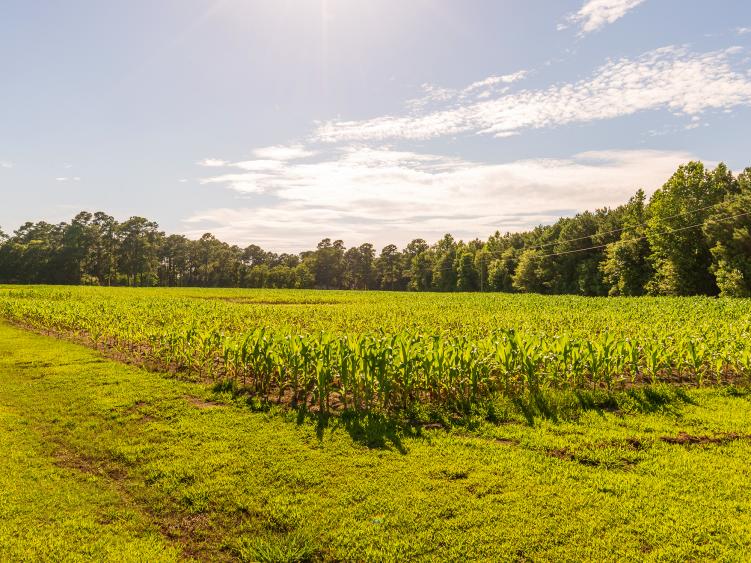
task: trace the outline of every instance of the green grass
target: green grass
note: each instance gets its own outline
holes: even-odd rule
[[[593,401],[593,395],[549,395],[543,400],[499,405],[506,423],[493,425],[474,418],[449,428],[419,431],[379,418],[331,418],[325,426],[288,412],[255,412],[232,395],[107,360],[93,350],[0,324],[0,560],[111,560],[238,559],[249,561],[362,560],[510,560],[744,560],[751,549],[751,438],[751,397],[742,389],[720,388],[679,391],[658,387]]]
[[[49,412],[31,414],[26,410],[35,402],[44,405],[47,385],[29,377],[43,378],[45,340],[18,334],[0,326],[0,561],[37,560],[61,561],[96,560],[119,561],[176,561],[180,551],[164,540],[159,531],[138,507],[120,494],[119,484],[99,468],[97,462],[87,463],[69,453],[67,444],[53,429],[57,423],[74,431],[75,416],[51,421]],[[91,361],[87,354],[75,349],[63,350],[53,346],[54,352],[63,352],[60,359],[79,369]],[[30,402],[18,401],[18,394],[26,394]],[[34,362],[20,359],[31,357],[25,354],[38,354]],[[51,408],[51,412],[58,412],[65,403],[60,403]],[[14,350],[14,345],[21,345],[22,349]]]

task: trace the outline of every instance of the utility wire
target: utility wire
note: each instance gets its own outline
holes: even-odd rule
[[[608,247],[610,243],[579,249],[566,251],[540,256],[537,258],[545,258],[569,254]],[[679,228],[665,230],[656,234],[660,235],[671,234],[677,232],[688,230],[694,228],[706,226],[707,222],[706,221],[699,223]],[[751,215],[751,212],[746,212],[737,215],[727,216],[713,220],[716,222],[720,222]],[[627,242],[645,240],[648,235],[644,235],[630,240]],[[613,243],[616,244],[625,242],[627,241],[620,240]]]
[[[545,247],[588,239],[594,236],[600,236],[617,233],[634,228],[646,226],[646,223],[641,223],[634,226],[629,226],[602,232],[594,233],[596,234],[581,237],[559,241],[554,241],[547,243],[531,246],[522,247],[520,250],[536,249],[546,248]],[[726,203],[732,203],[733,199],[729,198],[714,204],[662,218],[661,221],[664,221],[692,214],[719,206]],[[739,194],[738,197],[739,197],[744,194]]]
[[[612,244],[619,244],[627,241],[620,240],[612,243],[597,245],[584,248],[565,251],[539,256],[536,258],[541,259],[600,249],[604,248]],[[700,223],[695,224],[679,228],[664,230],[656,234],[660,235],[669,234],[703,226],[708,223],[705,221]],[[727,216],[713,220],[719,222],[729,220],[751,215],[751,211],[735,215]],[[643,236],[631,239],[628,242],[643,240],[647,239],[647,234]],[[445,271],[454,270],[454,266],[446,268],[433,269],[432,271]],[[583,239],[572,239],[568,241],[559,241],[554,244],[561,244]],[[537,247],[524,247],[518,250],[534,249]],[[698,209],[691,212],[683,213],[681,216],[702,210]],[[486,266],[487,264],[484,259],[479,261]],[[679,214],[666,219],[680,216]],[[717,204],[708,207],[713,207],[719,204]],[[586,239],[591,237],[582,237]]]

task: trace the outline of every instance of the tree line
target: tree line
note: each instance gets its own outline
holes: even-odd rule
[[[353,289],[370,290],[535,292],[548,294],[613,295],[704,295],[751,296],[751,167],[736,177],[723,163],[711,170],[698,161],[680,166],[670,179],[648,199],[641,189],[624,205],[584,212],[523,233],[495,233],[486,240],[457,241],[449,233],[433,244],[417,238],[401,249],[391,243],[379,251],[370,243],[347,249],[341,240],[323,239],[314,250],[293,254],[268,252],[254,244],[244,247],[224,243],[208,232],[197,240],[160,231],[157,223],[137,216],[120,222],[103,212],[81,212],[68,223],[27,222],[8,237],[0,229],[0,283],[90,284],[95,285]]]

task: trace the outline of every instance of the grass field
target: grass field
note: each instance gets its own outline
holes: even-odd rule
[[[550,308],[527,312],[509,296],[434,296],[393,295],[393,307],[383,295],[298,292],[146,291],[53,288],[29,289],[0,289],[0,305],[13,320],[80,339],[88,347],[0,324],[0,560],[242,560],[246,561],[561,560],[744,560],[751,549],[751,494],[748,489],[751,448],[751,397],[741,383],[701,387],[658,384],[607,390],[547,385],[535,397],[509,396],[494,424],[470,412],[440,424],[413,423],[384,411],[346,411],[330,417],[271,405],[262,411],[246,396],[185,372],[150,371],[108,359],[130,349],[106,347],[81,333],[96,311],[117,331],[126,325],[125,301],[147,331],[174,326],[183,307],[207,331],[227,319],[228,330],[246,331],[261,318],[295,330],[335,321],[336,330],[372,330],[398,321],[386,311],[413,311],[404,324],[436,327],[445,334],[464,329],[471,338],[482,338],[482,319],[497,318],[529,327],[538,318],[544,331],[569,329],[578,338],[621,309],[622,321],[609,330],[636,338],[681,326],[687,338],[694,330],[734,336],[748,320],[746,302],[717,300],[549,300]],[[638,315],[662,315],[660,323],[639,324]],[[580,322],[555,314],[574,305]],[[419,310],[420,299],[433,313]],[[68,325],[58,324],[67,310]],[[326,304],[308,304],[313,296]]]

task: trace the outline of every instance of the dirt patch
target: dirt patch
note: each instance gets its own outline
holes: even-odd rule
[[[481,441],[487,443],[496,444],[506,446],[518,446],[520,443],[518,439],[505,437],[492,437],[480,436],[464,432],[456,432],[455,435],[466,439],[476,440]]]
[[[136,415],[140,418],[137,419],[138,422],[150,422],[156,420],[156,417],[150,414],[146,413],[141,410],[142,409],[150,404],[146,401],[140,400],[142,401],[138,401],[124,411],[125,414],[132,415]]]
[[[463,480],[468,479],[470,471],[468,470],[444,469],[441,471],[441,475],[450,481]]]
[[[520,444],[518,443],[520,442],[516,439],[510,438],[493,438],[492,441],[498,444],[506,445],[511,446]]]
[[[724,444],[743,439],[749,439],[751,436],[734,433],[729,433],[715,436],[703,435],[693,435],[685,432],[681,432],[674,436],[664,436],[659,439],[667,444],[688,445],[711,445]]]
[[[165,523],[162,527],[165,534],[169,537],[180,537],[186,534],[191,534],[206,527],[209,522],[208,518],[206,514],[192,514],[178,517]]]
[[[572,453],[566,448],[552,448],[547,450],[547,455],[562,460],[569,461],[573,461],[574,457]]]
[[[168,539],[181,547],[183,555],[190,560],[203,561],[228,561],[233,560],[225,548],[216,545],[215,526],[206,514],[187,514],[183,515],[173,515],[164,519],[159,527],[161,534]]]
[[[635,451],[642,451],[646,449],[651,445],[650,442],[638,437],[628,437],[624,439],[615,439],[609,442],[605,442],[601,445],[605,447],[609,446]]]
[[[138,401],[123,411],[127,414],[135,414],[139,413],[140,409],[147,406],[149,403],[145,401],[141,400],[142,401]]]
[[[565,447],[563,448],[553,448],[546,450],[548,456],[565,461],[575,462],[581,465],[589,467],[599,467],[607,469],[618,469],[622,470],[630,468],[636,464],[632,459],[621,458],[616,460],[602,460],[575,453]]]
[[[642,440],[633,436],[632,438],[625,438],[624,443],[630,448],[636,450],[642,450],[646,448],[646,446]]]
[[[95,459],[72,451],[67,449],[60,449],[56,452],[54,464],[60,467],[91,475],[108,478],[115,481],[121,481],[127,478],[127,474],[122,468],[107,465],[102,463]]]
[[[186,395],[184,398],[186,401],[195,407],[201,409],[208,409],[225,407],[226,405],[216,402],[208,400],[193,396]]]

